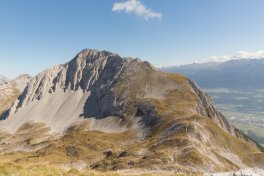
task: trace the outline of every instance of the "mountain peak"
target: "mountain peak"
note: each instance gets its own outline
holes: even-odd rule
[[[4,84],[8,82],[8,78],[4,76],[0,75],[0,85]]]
[[[137,62],[146,66],[147,66],[152,69],[156,69],[150,63],[146,61],[142,61],[142,60],[138,58],[128,57],[122,57],[115,53],[109,51],[103,50],[92,49],[86,48],[88,49],[84,49],[77,54],[69,63],[76,62],[77,59],[80,63],[80,60],[85,60],[87,64],[88,63],[91,63],[97,60],[98,59],[104,60],[108,58],[117,59],[121,62],[125,61],[128,62]],[[68,64],[67,62],[66,64]]]
[[[101,54],[110,55],[118,55],[114,53],[109,51],[103,50],[94,49],[86,48],[82,50],[77,54],[86,53],[87,53],[91,55],[95,55],[101,53]]]
[[[85,49],[80,52],[69,62],[65,64],[52,67],[42,72],[35,77],[31,79],[18,101],[15,105],[10,112],[16,113],[22,108],[31,104],[36,101],[39,101],[44,98],[44,99],[52,94],[68,93],[73,91],[77,91],[81,93],[85,93],[89,94],[96,90],[97,94],[105,94],[121,80],[121,79],[129,77],[137,73],[137,74],[144,73],[150,71],[155,70],[153,66],[149,63],[145,61],[141,61],[140,59],[127,58],[123,58],[116,54],[106,51],[101,51],[90,49]]]
[[[14,79],[31,79],[31,76],[28,74],[20,74],[19,76]]]
[[[118,55],[108,51],[103,50],[91,49],[87,49],[89,48],[85,49],[84,49],[77,54],[73,59],[74,60],[78,58],[81,59],[87,59],[91,61],[93,61],[97,59],[98,58],[105,58],[111,56],[118,56]]]

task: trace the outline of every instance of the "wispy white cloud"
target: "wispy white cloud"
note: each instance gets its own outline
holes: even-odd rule
[[[262,50],[253,52],[245,51],[240,51],[237,53],[233,55],[216,56],[211,57],[208,59],[204,61],[206,62],[224,62],[229,60],[246,59],[263,59],[264,57],[264,51]]]
[[[115,3],[113,4],[112,11],[116,11],[115,12],[119,11],[123,11],[127,13],[133,13],[140,17],[145,18],[143,19],[148,20],[152,18],[160,19],[161,21],[162,15],[163,14],[155,12],[143,5],[140,1],[141,0],[127,0],[129,1]]]

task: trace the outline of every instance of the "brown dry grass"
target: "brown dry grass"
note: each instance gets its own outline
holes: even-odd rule
[[[161,170],[167,171],[188,172],[194,166],[198,168],[204,168],[203,163],[209,159],[198,151],[196,145],[187,135],[196,135],[199,140],[199,134],[204,132],[199,129],[193,130],[192,122],[194,121],[204,126],[207,131],[210,135],[210,143],[202,145],[207,145],[213,149],[219,148],[227,150],[246,158],[250,155],[251,161],[254,157],[256,162],[260,161],[259,151],[254,147],[243,141],[232,136],[224,131],[213,122],[210,118],[198,115],[189,118],[179,119],[175,123],[183,126],[178,131],[161,137],[160,132],[146,140],[138,140],[134,132],[129,132],[109,134],[95,131],[84,131],[86,124],[82,124],[76,127],[70,128],[61,138],[46,141],[50,145],[34,152],[14,152],[1,155],[1,162],[4,167],[0,167],[0,174],[2,169],[6,172],[18,171],[17,167],[22,168],[21,173],[28,172],[32,167],[39,171],[41,176],[42,171],[46,169],[50,170],[54,175],[64,173],[66,176],[68,170],[80,166],[86,169],[79,174],[87,172],[99,173],[126,169],[131,170],[137,169],[142,171],[146,169],[155,170],[157,167]],[[215,171],[231,170],[237,168],[232,162],[222,159],[219,155],[219,159],[223,162],[223,166],[214,168]],[[27,137],[34,136],[36,139],[38,135],[42,134],[32,130],[32,134],[28,133]],[[23,128],[19,130],[19,134],[25,134]],[[6,164],[11,162],[9,169]],[[170,127],[166,126],[161,132]],[[116,172],[109,172],[112,174],[119,174]],[[66,166],[70,168],[65,171]],[[39,128],[42,125],[36,124]],[[35,142],[28,144],[35,145]],[[170,124],[175,124],[173,120]],[[215,153],[219,152],[215,149]]]
[[[154,171],[146,171],[134,170],[122,172],[112,171],[104,172],[100,172],[88,169],[79,170],[74,168],[69,170],[52,166],[53,165],[47,165],[21,164],[5,163],[1,162],[0,165],[0,176],[12,176],[10,175],[19,176],[136,176],[134,175],[141,176],[160,176],[158,175],[167,176],[181,176],[188,175],[199,176],[203,174],[179,174],[171,172],[158,172],[158,173]]]

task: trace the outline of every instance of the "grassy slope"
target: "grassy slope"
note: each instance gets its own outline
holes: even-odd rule
[[[145,150],[144,142],[136,141],[135,132],[127,132],[123,133],[109,134],[93,131],[86,132],[81,128],[87,124],[83,124],[80,126],[70,129],[65,136],[51,141],[49,146],[35,152],[13,152],[2,155],[0,165],[0,175],[10,175],[14,173],[18,173],[22,175],[66,175],[110,175],[123,175],[127,173],[117,172],[115,170],[124,169],[129,169],[128,175],[134,175],[133,173],[140,171],[146,173],[141,175],[155,175],[154,172],[143,171],[151,164],[145,163],[147,165],[140,167],[143,162],[139,163],[136,167],[128,164],[133,162],[137,163],[145,156],[138,153]],[[166,172],[157,175],[180,175],[178,174],[171,174],[174,172]],[[127,154],[121,157],[123,152],[127,152]],[[133,168],[138,168],[138,170],[133,171]],[[27,136],[34,135],[36,134],[28,134]],[[114,171],[109,172],[109,170],[114,170]]]
[[[78,170],[73,168],[73,169],[68,170],[56,167],[49,165],[35,165],[21,164],[5,163],[1,162],[0,165],[0,176],[18,175],[25,176],[124,176],[135,176],[133,175],[142,176],[157,176],[161,175],[166,176],[183,176],[187,174],[181,174],[165,172],[152,171],[137,171],[139,170],[132,171],[128,171],[118,172],[114,171],[106,172],[100,172],[88,169]],[[199,176],[203,174],[201,174],[189,174],[187,175]]]
[[[0,172],[6,173],[19,172],[25,175],[24,172],[29,172],[28,174],[39,172],[39,175],[43,174],[52,173],[51,175],[66,173],[75,168],[81,169],[79,174],[87,172],[106,172],[127,169],[131,172],[134,170],[154,170],[158,169],[167,171],[188,172],[192,170],[192,165],[201,169],[207,167],[206,163],[211,160],[201,152],[198,147],[207,146],[208,154],[212,155],[215,154],[224,165],[220,166],[215,165],[211,170],[220,171],[226,171],[238,168],[231,160],[229,161],[218,155],[220,151],[231,151],[236,154],[240,154],[240,158],[246,163],[252,162],[251,159],[256,160],[259,154],[258,150],[252,146],[241,140],[233,137],[216,126],[212,120],[208,118],[198,115],[194,116],[186,119],[181,119],[176,123],[183,126],[174,133],[164,135],[155,135],[146,140],[137,140],[134,132],[127,132],[123,133],[109,134],[93,131],[83,131],[86,124],[73,128],[67,132],[65,136],[49,141],[49,146],[34,152],[15,152],[7,153],[1,156]],[[202,135],[205,131],[198,126],[194,132],[195,126],[194,121],[199,124],[203,124],[209,135],[210,139],[201,143],[204,140]],[[117,172],[111,172],[108,174],[117,174]],[[29,144],[29,146],[34,146],[35,143]],[[260,157],[257,161],[262,162]],[[27,136],[34,135],[29,133]],[[46,169],[50,172],[45,173]],[[257,155],[252,157],[252,154]],[[193,139],[199,139],[198,141]]]

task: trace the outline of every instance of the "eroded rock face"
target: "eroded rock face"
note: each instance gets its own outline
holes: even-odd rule
[[[207,93],[203,92],[194,81],[190,80],[190,84],[198,97],[197,108],[198,112],[203,115],[211,118],[221,127],[228,132],[233,135],[235,135],[233,127],[232,127],[222,113],[217,110],[212,100]]]
[[[124,59],[117,55],[109,52],[104,51],[100,52],[95,50],[82,50],[74,59],[67,63],[63,65],[58,65],[50,68],[37,75],[30,83],[20,98],[20,101],[17,108],[21,108],[27,105],[35,100],[39,100],[48,94],[58,91],[71,91],[82,90],[88,92],[94,89],[98,89],[98,91],[103,88],[110,85],[114,82],[115,78],[117,78],[122,70],[122,68],[130,62],[130,60]]]

